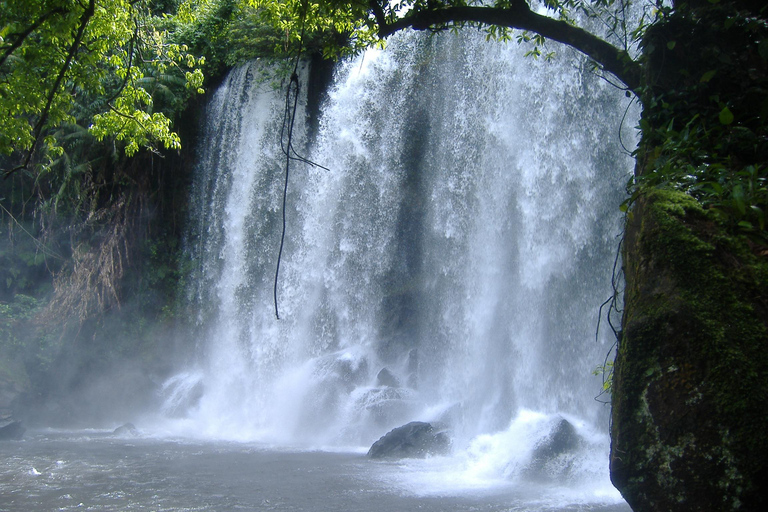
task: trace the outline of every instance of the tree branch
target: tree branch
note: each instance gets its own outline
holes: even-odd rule
[[[568,45],[588,56],[617,77],[631,90],[635,91],[640,85],[640,66],[630,58],[626,51],[618,49],[605,41],[581,28],[571,25],[564,21],[554,19],[532,12],[526,1],[518,0],[507,8],[489,7],[455,6],[412,10],[403,17],[391,23],[382,23],[383,16],[374,10],[379,28],[379,36],[383,38],[409,27],[418,30],[422,30],[457,23],[477,23],[487,25],[493,25],[535,32],[545,37]]]
[[[24,31],[20,33],[9,34],[8,39],[14,36],[14,42],[8,46],[0,58],[0,68],[9,56],[17,49],[21,46],[28,36],[44,23],[49,17],[55,14],[60,14],[64,12],[64,10],[60,8],[56,8],[51,10],[44,14]]]

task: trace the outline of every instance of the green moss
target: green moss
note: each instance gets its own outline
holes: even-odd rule
[[[612,462],[618,480],[646,494],[656,485],[659,500],[704,495],[718,501],[724,488],[729,502],[753,502],[757,483],[765,472],[765,462],[768,458],[768,441],[762,432],[768,409],[765,398],[768,393],[768,335],[765,291],[768,287],[768,260],[755,252],[746,236],[732,235],[692,198],[678,191],[653,190],[639,200],[628,222],[625,251],[626,290],[623,340],[619,349],[614,380],[614,452],[623,458]],[[641,482],[639,476],[651,476],[655,483]]]

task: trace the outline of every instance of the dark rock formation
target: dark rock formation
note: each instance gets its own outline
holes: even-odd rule
[[[635,511],[756,511],[768,508],[768,438],[765,434],[765,423],[768,416],[768,325],[768,263],[745,237],[727,234],[693,199],[679,192],[655,191],[640,199],[630,215],[625,235],[624,258],[626,286],[622,336],[615,365],[613,392],[611,465],[611,479]]]
[[[536,445],[530,462],[523,472],[526,477],[538,480],[558,480],[566,478],[571,470],[575,454],[581,444],[581,439],[572,424],[564,419],[560,419],[549,434]]]
[[[377,375],[377,386],[395,387],[400,387],[400,384],[397,378],[385,367],[381,369]]]
[[[373,444],[368,452],[368,456],[375,459],[386,458],[424,458],[429,455],[439,455],[448,453],[450,449],[450,439],[446,432],[429,423],[421,422],[412,422],[392,430]]]
[[[0,441],[7,440],[21,440],[26,429],[22,425],[20,421],[15,421],[0,428]]]
[[[113,432],[113,435],[120,436],[138,436],[139,432],[135,426],[131,423],[126,423],[116,428]]]

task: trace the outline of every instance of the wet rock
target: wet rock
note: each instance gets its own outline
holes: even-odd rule
[[[569,475],[573,465],[576,453],[581,445],[581,439],[572,424],[564,419],[560,419],[547,436],[539,441],[535,447],[529,464],[523,472],[526,477],[534,479],[551,481],[564,479]]]
[[[395,388],[400,386],[399,380],[385,367],[381,369],[377,376],[377,385],[380,386],[391,387]]]
[[[138,436],[139,432],[135,426],[131,423],[126,423],[116,428],[113,432],[113,435],[120,436]]]
[[[0,428],[0,440],[21,440],[26,429],[22,425],[20,421],[15,421]]]
[[[418,371],[419,367],[418,350],[414,348],[409,351],[407,365],[407,370],[409,373],[407,383],[410,388],[414,389],[418,389]]]
[[[362,412],[378,426],[385,426],[405,421],[415,415],[418,403],[414,398],[413,392],[405,388],[380,387],[365,391],[356,401],[355,408]]]
[[[448,453],[451,443],[447,433],[438,426],[423,422],[411,422],[405,425],[392,430],[373,444],[368,452],[368,456],[375,459],[388,458],[424,458],[429,455],[439,455]]]
[[[164,400],[162,408],[164,414],[169,417],[176,418],[181,418],[186,417],[189,411],[197,407],[204,394],[205,388],[202,380],[202,376],[185,374],[181,374],[169,379],[163,386],[162,393]]]
[[[337,383],[344,387],[348,393],[369,379],[369,366],[367,358],[363,357],[356,357],[352,354],[344,353],[332,354],[319,360],[315,369],[315,376],[320,380],[332,383]]]
[[[624,241],[625,291],[622,336],[614,368],[612,384],[611,480],[634,511],[716,512],[768,510],[768,442],[765,434],[768,358],[768,317],[765,299],[768,288],[768,259],[752,251],[746,238],[729,236],[689,194],[657,190],[636,200],[626,228]]]

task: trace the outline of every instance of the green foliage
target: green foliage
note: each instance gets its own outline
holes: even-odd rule
[[[664,74],[639,93],[644,96],[645,110],[639,126],[643,134],[642,152],[646,159],[640,177],[631,184],[633,199],[647,189],[669,188],[685,192],[697,200],[718,219],[734,231],[746,234],[759,244],[767,244],[766,213],[768,205],[768,56],[759,49],[768,38],[768,26],[765,22],[738,12],[718,11],[705,18],[693,13],[682,13],[657,25],[646,40],[646,57],[649,63],[663,62]],[[690,34],[689,40],[682,41],[678,39],[681,30]],[[725,48],[737,48],[737,52],[729,52]],[[678,35],[667,34],[674,30]]]
[[[282,39],[273,50],[279,54],[298,47],[300,43],[306,48],[310,46],[319,46],[327,58],[357,53],[370,46],[383,46],[383,42],[376,33],[377,26],[375,20],[370,12],[368,3],[354,0],[320,0],[246,0],[246,4],[257,11],[261,24],[273,27]],[[405,8],[405,2],[392,5],[389,10],[390,17]]]
[[[0,340],[5,348],[10,347],[19,348],[20,341],[17,335],[17,328],[20,323],[29,321],[40,309],[40,301],[33,297],[22,294],[15,294],[10,302],[0,302]]]
[[[6,114],[0,120],[0,154],[29,155],[22,159],[21,167],[27,167],[39,147],[51,158],[59,157],[64,152],[55,135],[55,129],[65,124],[83,124],[99,140],[109,138],[122,142],[127,154],[134,154],[141,147],[153,147],[158,144],[170,149],[179,147],[179,137],[170,130],[170,119],[163,113],[154,111],[154,99],[143,83],[145,77],[157,77],[169,73],[183,77],[185,90],[191,93],[202,92],[201,61],[190,54],[183,45],[170,43],[158,17],[149,10],[154,4],[149,0],[111,0],[80,2],[69,1],[9,0],[0,9],[0,107]]]
[[[592,374],[596,376],[600,376],[602,379],[602,383],[601,394],[611,394],[612,390],[614,369],[614,361],[607,361],[603,364],[598,366],[593,370]]]

